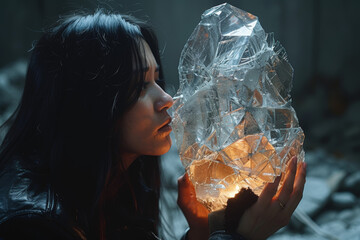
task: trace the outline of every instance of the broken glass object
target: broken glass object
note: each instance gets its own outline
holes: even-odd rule
[[[290,91],[292,86],[293,69],[288,60],[284,49],[279,43],[274,41],[273,35],[265,33],[256,16],[227,4],[221,4],[204,12],[200,22],[188,40],[181,54],[179,66],[180,86],[174,98],[174,105],[170,111],[173,118],[172,125],[181,160],[195,188],[198,199],[211,211],[224,208],[228,198],[232,197],[243,187],[250,187],[255,194],[259,194],[267,182],[272,182],[284,171],[291,156],[297,156],[299,162],[304,160],[303,144],[304,134],[299,125],[295,111],[291,105]]]

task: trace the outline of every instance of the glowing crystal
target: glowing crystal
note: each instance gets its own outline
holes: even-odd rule
[[[228,198],[232,197],[243,187],[249,187],[258,195],[267,182],[271,182],[284,171],[291,156],[298,155],[298,161],[303,161],[304,157],[303,145],[304,135],[291,104],[290,92],[292,85],[293,70],[287,59],[285,51],[273,38],[272,34],[265,34],[256,16],[236,8],[228,4],[222,4],[204,12],[200,22],[190,37],[182,52],[179,65],[180,87],[174,98],[175,102],[171,112],[173,119],[172,124],[181,160],[195,187],[198,200],[212,211],[223,208]]]

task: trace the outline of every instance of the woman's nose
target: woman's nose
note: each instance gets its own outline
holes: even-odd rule
[[[155,104],[155,110],[157,111],[161,111],[165,109],[166,110],[172,106],[173,104],[173,100],[171,96],[161,89],[161,95],[157,100]]]

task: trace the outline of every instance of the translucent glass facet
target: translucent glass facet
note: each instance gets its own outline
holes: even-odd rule
[[[290,90],[292,86],[293,70],[287,59],[285,51],[278,42],[274,41],[272,34],[265,34],[256,16],[227,4],[222,4],[204,12],[200,22],[188,40],[182,52],[179,65],[180,87],[174,98],[175,102],[171,110],[173,118],[172,124],[181,160],[195,187],[198,200],[212,211],[223,208],[226,204],[228,198],[232,197],[243,187],[249,187],[258,195],[267,182],[273,182],[276,177],[286,170],[288,160],[293,156],[298,156],[298,161],[303,161],[304,157],[303,145],[304,135],[299,125],[295,111],[291,106]]]

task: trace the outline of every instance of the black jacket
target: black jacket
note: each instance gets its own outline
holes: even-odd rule
[[[50,185],[37,180],[41,178],[26,168],[19,157],[16,157],[4,167],[0,171],[0,240],[25,239],[32,239],[41,240],[46,239],[63,240],[94,239],[88,236],[78,222],[76,212],[71,212],[67,209],[58,195]],[[110,231],[107,235],[107,239],[156,239],[153,220],[145,215],[137,215],[128,207],[123,207],[123,201],[133,201],[126,198],[130,195],[125,192],[120,192],[118,198],[118,202],[109,205],[109,211],[113,212]],[[140,191],[136,194],[142,209],[151,209],[151,205],[157,203],[152,201],[154,193],[140,182],[138,182]]]
[[[19,157],[14,157],[6,166],[1,169],[0,174],[0,239],[75,239],[85,239],[83,231],[77,224],[73,214],[68,213],[64,208],[61,200],[49,184],[40,184],[36,183],[37,176],[26,168]]]

